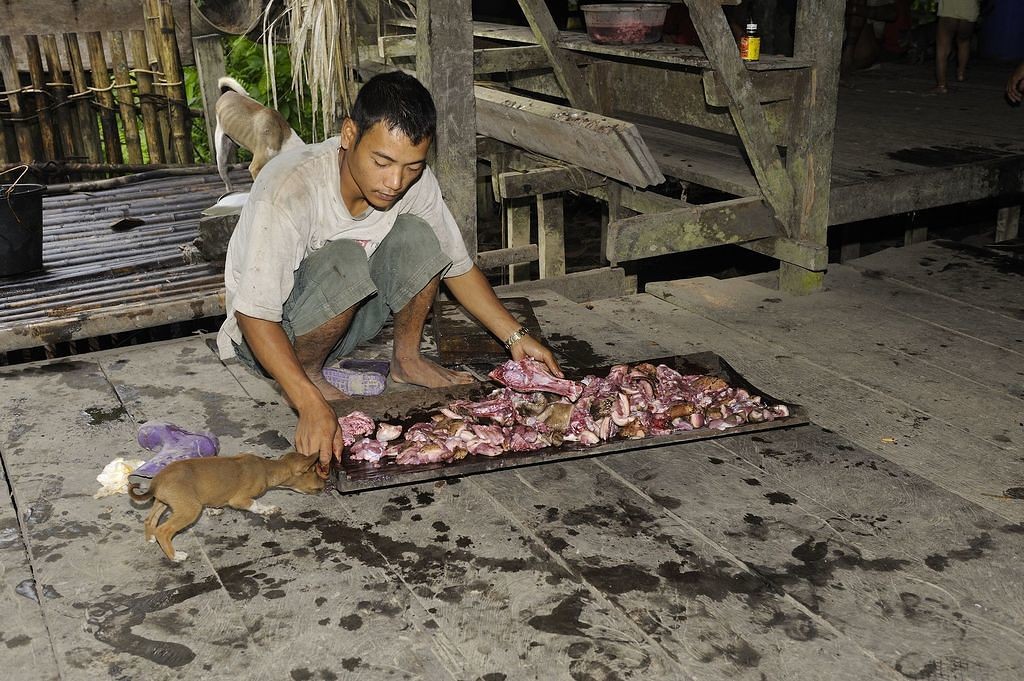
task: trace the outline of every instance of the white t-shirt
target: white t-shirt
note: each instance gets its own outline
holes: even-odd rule
[[[424,219],[435,231],[442,250],[453,262],[445,277],[459,276],[470,270],[472,265],[460,231],[442,196],[435,176],[429,168],[387,212],[370,208],[358,217],[350,214],[341,196],[338,158],[339,138],[335,137],[323,142],[290,150],[274,159],[263,168],[252,188],[229,243],[225,262],[226,319],[218,334],[218,349],[222,360],[236,356],[231,341],[241,344],[243,338],[235,317],[235,312],[270,321],[281,321],[283,305],[291,293],[295,272],[306,257],[329,241],[340,239],[356,240],[363,245],[369,257],[392,228],[399,215],[409,213]]]

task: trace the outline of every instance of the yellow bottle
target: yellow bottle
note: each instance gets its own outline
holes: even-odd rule
[[[746,25],[746,32],[741,38],[739,48],[741,59],[745,61],[758,61],[760,56],[760,47],[761,39],[758,33],[758,28],[756,23],[750,23]]]

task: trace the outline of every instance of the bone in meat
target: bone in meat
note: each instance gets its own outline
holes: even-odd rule
[[[578,382],[557,378],[548,373],[544,365],[537,361],[527,357],[517,361],[509,360],[497,367],[489,373],[490,377],[517,391],[524,392],[550,392],[565,396],[574,401],[582,394],[583,388]]]

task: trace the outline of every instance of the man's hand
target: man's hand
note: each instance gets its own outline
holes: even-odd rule
[[[1024,84],[1024,61],[1013,71],[1006,85],[1006,94],[1008,99],[1014,103],[1020,103],[1024,98],[1021,89]]]
[[[343,447],[342,435],[335,412],[322,397],[318,400],[312,400],[310,404],[297,407],[299,418],[295,433],[295,444],[297,452],[307,455],[318,455],[320,467],[324,470],[329,470],[332,458],[340,460]]]
[[[522,325],[505,308],[494,292],[483,273],[474,265],[469,271],[461,275],[445,279],[445,284],[467,311],[499,339],[504,339]],[[526,336],[513,344],[510,351],[513,359],[518,360],[528,356],[544,363],[550,373],[560,378],[565,378],[551,351],[536,339]]]
[[[321,468],[325,471],[329,468],[332,457],[340,459],[343,443],[336,416],[320,389],[310,380],[298,359],[291,342],[285,333],[280,323],[252,317],[236,312],[238,324],[255,356],[271,376],[278,382],[288,402],[299,414],[294,441],[297,452],[307,455],[318,455]]]
[[[559,378],[564,378],[564,374],[561,370],[550,349],[531,336],[527,335],[512,345],[511,350],[512,358],[517,361],[527,356],[544,363],[548,371],[553,375]]]

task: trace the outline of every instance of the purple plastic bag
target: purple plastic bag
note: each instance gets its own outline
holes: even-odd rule
[[[215,456],[219,450],[219,442],[216,436],[208,432],[191,432],[169,423],[153,421],[147,421],[140,426],[137,438],[140,445],[146,449],[157,453],[128,476],[129,483],[137,493],[145,493],[148,489],[150,480],[161,470],[169,464],[175,461],[193,458]]]

